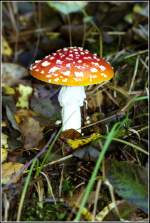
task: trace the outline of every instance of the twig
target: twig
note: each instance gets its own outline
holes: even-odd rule
[[[7,222],[8,220],[8,213],[10,206],[9,199],[8,201],[7,195],[8,194],[4,193],[4,222]]]
[[[128,55],[123,58],[126,59],[127,59],[135,56],[149,52],[149,50],[141,50],[141,51]]]
[[[98,121],[88,125],[82,127],[81,129],[84,129],[95,125],[103,122],[111,121],[115,119],[119,119],[117,118],[122,117],[125,115],[125,112],[119,111],[119,112],[115,114],[110,116]]]
[[[41,36],[41,34],[39,31],[37,34],[37,39],[34,51],[34,57],[36,57],[38,52],[39,45]],[[40,4],[40,2],[38,2],[38,13],[37,11],[38,19],[38,23],[35,19],[36,23],[37,27],[38,25],[38,29],[42,28],[41,27],[41,12],[40,7],[41,9]]]
[[[69,36],[70,46],[72,46],[72,38],[71,25],[70,15],[68,14],[67,13],[67,17],[69,28]]]
[[[130,95],[133,88],[135,79],[137,74],[139,62],[139,56],[137,56],[135,67],[134,72],[131,83],[129,88],[129,92],[128,92]]]
[[[49,163],[44,165],[44,167],[53,165],[61,162],[71,158],[73,157],[73,154],[69,154],[71,155],[68,155],[57,160],[55,160]]]
[[[93,215],[94,217],[93,222],[95,219],[96,213],[98,201],[100,191],[102,183],[102,180],[101,179],[99,180],[98,181],[96,189],[95,197],[94,204]]]
[[[62,167],[60,180],[59,187],[59,197],[61,197],[62,192],[62,188],[64,175],[64,164]]]
[[[55,206],[56,205],[56,201],[53,191],[51,184],[51,183],[48,177],[45,173],[41,171],[41,173],[45,178],[47,182],[48,188],[48,190],[54,201]]]
[[[117,206],[117,203],[115,198],[114,191],[113,187],[107,179],[105,182],[105,183],[108,187],[110,194],[112,202],[113,202],[115,211],[118,216],[120,220],[120,221],[124,220],[124,218],[123,220],[120,214],[119,210]]]

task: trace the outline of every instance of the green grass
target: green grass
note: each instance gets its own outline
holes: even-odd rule
[[[30,168],[29,172],[24,185],[23,188],[20,200],[17,214],[17,219],[15,220],[20,221],[21,215],[22,210],[24,201],[25,200],[25,196],[29,185],[30,183],[31,176],[33,171],[33,169],[36,163],[37,159],[33,159],[32,164]]]
[[[79,221],[81,216],[82,211],[86,204],[90,193],[94,185],[96,178],[97,175],[103,160],[104,160],[106,151],[108,150],[109,146],[111,143],[114,137],[115,136],[116,136],[119,130],[120,129],[124,122],[118,123],[116,123],[112,128],[110,132],[107,136],[105,143],[100,154],[93,171],[91,177],[85,190],[85,192],[81,201],[79,211],[78,211],[74,221]]]

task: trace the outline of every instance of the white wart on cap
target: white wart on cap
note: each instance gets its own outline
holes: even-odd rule
[[[31,75],[40,80],[53,84],[69,86],[85,86],[93,84],[97,84],[106,81],[110,80],[114,75],[113,69],[109,63],[105,60],[90,52],[80,47],[70,47],[64,48],[59,50],[52,54],[47,56],[41,60],[35,61],[35,63],[31,65],[30,70]]]

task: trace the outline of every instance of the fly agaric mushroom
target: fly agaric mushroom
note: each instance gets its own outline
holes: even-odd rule
[[[114,73],[113,69],[109,63],[102,58],[100,58],[95,54],[90,53],[89,51],[84,49],[80,47],[69,47],[58,50],[54,53],[47,56],[41,60],[36,60],[35,63],[30,66],[30,71],[32,76],[38,79],[52,84],[63,85],[59,93],[58,99],[60,104],[62,107],[62,131],[69,129],[75,129],[80,132],[81,124],[81,116],[80,107],[83,106],[84,99],[86,98],[84,87],[85,86],[94,84],[98,84],[109,80],[113,77]]]

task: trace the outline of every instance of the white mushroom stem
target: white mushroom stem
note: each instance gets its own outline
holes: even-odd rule
[[[81,114],[80,107],[83,106],[84,99],[86,98],[84,87],[77,86],[73,87],[67,86],[63,86],[60,91],[58,98],[59,102],[62,107],[62,131],[64,131],[68,129],[74,129],[78,131],[79,132],[81,132]]]

